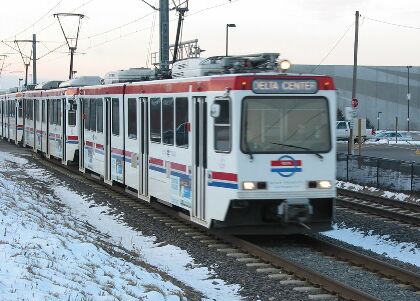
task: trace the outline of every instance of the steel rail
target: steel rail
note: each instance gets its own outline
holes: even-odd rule
[[[348,261],[355,265],[362,266],[367,269],[376,272],[404,283],[408,284],[420,290],[420,275],[410,271],[408,271],[399,267],[363,254],[357,252],[314,237],[307,236],[303,236],[300,240],[306,242],[312,247],[314,247],[326,254]]]
[[[379,299],[373,296],[335,280],[287,259],[283,258],[279,255],[258,246],[250,242],[241,239],[237,237],[230,236],[213,231],[211,231],[216,237],[235,246],[240,249],[248,253],[258,257],[262,260],[268,262],[274,266],[282,269],[295,275],[299,278],[305,279],[311,283],[320,286],[325,290],[331,293],[348,300],[367,301],[378,301]]]
[[[369,195],[369,194],[337,188],[337,191],[338,195],[343,195],[349,197],[354,197],[359,199],[373,202],[387,206],[390,206],[407,210],[411,210],[411,211],[420,213],[420,205],[413,203],[403,202],[394,200],[380,196]]]
[[[368,204],[364,204],[347,200],[337,197],[335,202],[339,205],[342,205],[346,207],[369,213],[375,215],[377,215],[388,218],[415,225],[420,227],[420,217],[406,214],[379,207],[370,205]],[[393,207],[394,210],[399,208]]]
[[[147,207],[151,207],[183,222],[187,225],[193,228],[202,230],[215,238],[230,244],[256,257],[288,272],[293,273],[296,277],[304,279],[313,284],[319,286],[323,289],[342,298],[349,300],[366,301],[378,301],[379,299],[373,296],[323,275],[317,272],[295,263],[278,255],[239,238],[224,234],[219,231],[206,230],[198,225],[193,223],[184,216],[181,212],[176,212],[157,202],[139,202]],[[59,162],[54,160],[46,160],[36,153],[33,157],[45,165],[54,166],[56,171],[69,175],[65,172],[71,171],[74,176],[78,176],[103,187],[107,187],[111,191],[134,198],[134,196],[121,187],[115,186],[109,186],[102,181],[88,174],[83,173],[69,166],[63,165]],[[403,281],[412,282],[410,278],[405,277]]]

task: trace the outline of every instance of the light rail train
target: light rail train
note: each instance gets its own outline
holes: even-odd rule
[[[336,91],[332,78],[327,76],[290,74],[276,69],[278,64],[270,58],[268,62],[275,63],[274,67],[260,69],[261,58],[267,55],[254,56],[234,57],[217,57],[196,62],[193,69],[185,60],[174,66],[172,79],[108,83],[104,84],[96,77],[81,77],[49,89],[42,86],[35,90],[19,92],[11,91],[0,95],[0,135],[3,139],[27,147],[65,164],[76,164],[81,172],[94,174],[110,185],[121,185],[146,201],[159,201],[184,213],[194,222],[205,227],[237,234],[285,234],[329,230],[334,213],[336,158],[335,142]],[[228,70],[225,60],[230,60]],[[243,68],[237,68],[239,62]]]

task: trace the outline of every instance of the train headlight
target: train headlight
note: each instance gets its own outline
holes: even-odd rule
[[[253,190],[257,189],[257,187],[256,182],[243,182],[243,189],[246,190]]]
[[[322,180],[317,182],[318,186],[317,184],[318,188],[325,189],[329,189],[333,186],[332,185],[331,181],[327,180]]]
[[[278,67],[282,72],[286,72],[287,70],[291,68],[291,62],[288,60],[283,60],[279,62]]]

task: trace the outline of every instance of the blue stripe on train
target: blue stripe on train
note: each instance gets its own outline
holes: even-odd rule
[[[171,171],[171,175],[178,177],[185,180],[189,180],[190,178],[190,176],[189,175],[174,171]]]
[[[166,173],[166,169],[151,165],[149,165],[149,169],[159,172],[164,173]]]
[[[208,182],[208,186],[218,187],[225,188],[234,189],[238,189],[238,185],[233,183],[219,182],[211,181],[213,182]]]

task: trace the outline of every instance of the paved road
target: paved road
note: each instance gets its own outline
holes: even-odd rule
[[[411,161],[420,162],[420,155],[416,155],[416,149],[420,149],[420,145],[397,145],[375,144],[363,144],[362,147],[362,156],[366,156],[383,158],[407,161]],[[337,152],[342,153],[347,153],[347,143],[341,142],[337,142]],[[357,144],[356,147],[355,154],[358,154]]]

